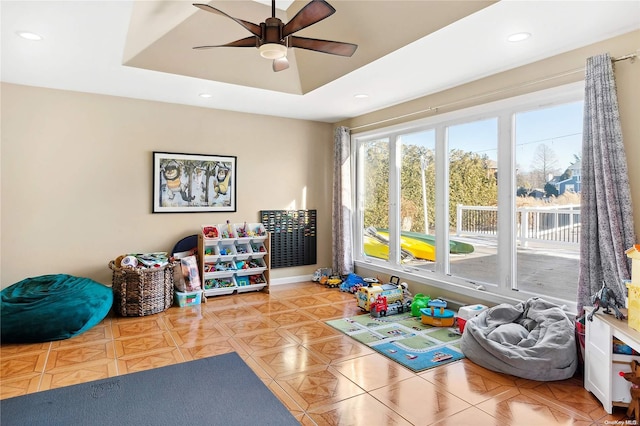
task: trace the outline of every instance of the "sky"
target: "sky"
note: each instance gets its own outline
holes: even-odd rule
[[[575,159],[574,155],[581,156],[582,146],[583,102],[576,102],[530,111],[518,113],[516,117],[516,163],[521,172],[531,171],[535,163],[536,150],[540,144],[546,144],[552,151],[555,157],[559,171],[563,172]],[[457,125],[449,127],[449,149],[457,149],[485,154],[492,160],[497,160],[497,119],[491,119]],[[404,136],[403,143],[415,144],[432,148],[435,143],[433,130]]]

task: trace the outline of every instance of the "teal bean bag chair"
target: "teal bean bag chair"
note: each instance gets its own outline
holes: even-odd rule
[[[90,329],[105,318],[113,304],[113,294],[111,288],[89,279],[62,274],[46,275],[25,279],[0,291],[0,323],[2,343],[33,343],[67,339]]]

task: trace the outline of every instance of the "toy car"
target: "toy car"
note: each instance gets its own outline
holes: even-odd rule
[[[318,268],[314,273],[312,279],[313,282],[321,282],[322,278],[327,278],[332,275],[332,269],[330,268]]]
[[[338,286],[342,283],[343,279],[336,275],[332,275],[325,280],[324,284],[325,286],[333,288]]]
[[[382,316],[393,315],[398,313],[402,313],[410,310],[411,300],[397,300],[388,305],[387,301],[387,297],[380,295],[378,295],[375,301],[370,304],[370,315],[373,317],[378,318]]]

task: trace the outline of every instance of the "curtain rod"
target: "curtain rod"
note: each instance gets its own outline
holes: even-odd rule
[[[585,68],[581,67],[540,79],[527,82],[506,88],[478,95],[460,100],[451,102],[434,107],[431,107],[421,110],[378,121],[358,126],[353,127],[349,129],[351,131],[380,124],[429,112],[461,103],[484,98],[490,96],[507,92],[529,86],[541,83],[580,72],[584,72]],[[612,58],[612,62],[616,62],[631,59],[631,62],[634,62],[640,50],[617,58]]]
[[[612,62],[616,62],[626,60],[631,59],[632,64],[633,63],[637,57],[640,50],[637,50],[636,52],[621,56],[622,57],[614,58],[613,57]]]

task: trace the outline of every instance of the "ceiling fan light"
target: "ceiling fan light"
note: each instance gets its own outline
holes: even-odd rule
[[[259,47],[260,54],[263,58],[270,59],[279,59],[285,57],[287,52],[287,46],[275,43],[266,43]]]

